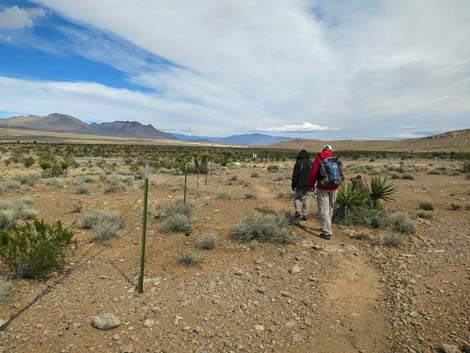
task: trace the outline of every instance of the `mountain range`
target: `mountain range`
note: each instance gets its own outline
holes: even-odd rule
[[[176,140],[195,142],[207,142],[220,144],[243,145],[256,145],[261,146],[294,140],[293,138],[285,137],[278,137],[260,134],[252,134],[234,135],[226,137],[193,136],[181,134],[171,134],[157,129],[150,124],[146,125],[133,121],[119,121],[103,123],[94,123],[88,124],[73,116],[55,113],[46,116],[28,115],[0,119],[0,128],[9,128],[42,131],[92,135],[110,136],[137,139]]]
[[[151,124],[145,125],[138,122],[120,121],[105,123],[94,123],[88,124],[75,117],[58,113],[54,113],[46,116],[27,115],[25,116],[16,116],[0,120],[0,128],[9,128],[68,133],[111,136],[133,138],[157,139],[166,140],[177,140],[173,135],[156,129]]]

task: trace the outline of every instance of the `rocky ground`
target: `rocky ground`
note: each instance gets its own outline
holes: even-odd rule
[[[202,178],[196,194],[195,176],[190,178],[190,199],[196,204],[191,235],[161,233],[158,220],[150,219],[147,248],[145,292],[139,295],[135,290],[138,272],[140,248],[141,188],[139,183],[118,194],[104,194],[98,185],[90,184],[90,194],[75,195],[72,186],[57,191],[39,181],[34,188],[22,191],[21,197],[31,197],[41,217],[51,221],[59,218],[69,225],[76,225],[88,210],[107,207],[118,212],[126,219],[119,238],[99,243],[91,241],[91,231],[75,228],[80,247],[68,266],[69,274],[56,273],[48,281],[12,280],[11,294],[0,303],[0,321],[7,320],[49,287],[49,291],[21,314],[0,334],[0,352],[255,352],[342,353],[437,352],[463,352],[470,339],[470,216],[465,209],[449,210],[448,204],[453,201],[464,203],[470,200],[469,183],[462,174],[454,178],[456,184],[448,185],[447,176],[420,174],[413,180],[396,180],[400,190],[397,201],[390,208],[408,212],[417,224],[417,233],[406,237],[398,248],[383,247],[379,241],[387,229],[337,226],[330,242],[319,238],[319,224],[315,217],[290,230],[297,243],[288,245],[240,243],[232,238],[232,227],[249,211],[268,213],[291,208],[291,200],[277,195],[290,189],[290,164],[278,172],[269,173],[259,165],[260,178],[251,178],[252,167],[234,167],[218,170],[205,187]],[[181,193],[168,188],[182,180],[170,175],[153,175],[149,200],[153,204],[176,198]],[[416,206],[424,199],[434,203],[433,219],[416,219]],[[209,251],[197,249],[197,241],[204,233],[217,235],[217,247]],[[190,268],[179,263],[183,254],[197,252],[203,261],[198,265]],[[67,212],[70,199],[80,198],[85,205],[81,215]],[[111,318],[93,322],[93,317],[111,313]],[[230,193],[231,199],[221,199],[216,196],[222,192]],[[20,197],[12,193],[1,195],[2,200]],[[97,329],[102,325],[117,326],[109,330]],[[7,269],[2,266],[0,274],[6,277]],[[246,193],[254,194],[256,198],[245,198]]]

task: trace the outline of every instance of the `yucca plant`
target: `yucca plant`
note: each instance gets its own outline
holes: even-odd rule
[[[398,189],[392,183],[388,181],[386,177],[375,176],[371,180],[370,185],[366,184],[369,194],[370,202],[370,206],[375,209],[382,209],[381,201],[387,202],[391,202],[395,200],[394,196]]]
[[[356,188],[350,183],[346,184],[342,184],[339,189],[336,202],[336,207],[334,217],[337,220],[341,223],[348,223],[352,216],[352,219],[355,213],[360,214],[363,209],[367,208],[368,202],[368,196],[366,190],[362,188]]]

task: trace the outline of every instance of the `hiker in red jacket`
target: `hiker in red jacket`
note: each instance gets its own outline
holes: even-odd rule
[[[316,157],[313,164],[309,180],[309,188],[314,189],[316,184],[317,190],[316,194],[317,198],[317,204],[322,230],[320,236],[325,239],[331,239],[332,233],[332,227],[331,227],[334,205],[337,196],[339,184],[344,177],[342,171],[342,162],[337,158],[333,154],[331,145],[325,145],[320,153]]]

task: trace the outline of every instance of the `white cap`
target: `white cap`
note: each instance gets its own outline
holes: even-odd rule
[[[333,150],[332,146],[327,144],[328,145],[324,145],[323,147],[323,151],[327,150],[328,149],[332,151]]]

